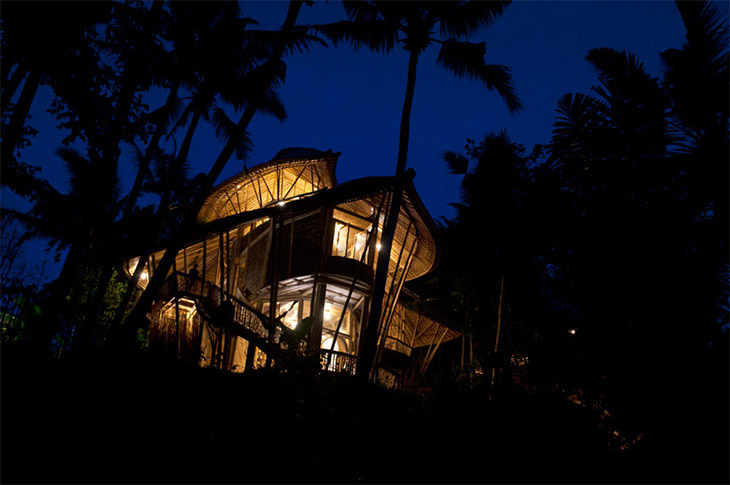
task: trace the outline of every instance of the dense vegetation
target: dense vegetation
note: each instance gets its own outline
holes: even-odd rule
[[[528,151],[503,131],[468,141],[463,152],[446,151],[443,159],[463,188],[455,219],[441,221],[442,260],[436,272],[412,286],[422,297],[420,307],[465,333],[465,339],[446,345],[421,386],[400,393],[359,385],[347,379],[309,373],[231,375],[157,362],[146,354],[145,313],[205,197],[232,156],[244,159],[252,142],[245,131],[256,113],[287,117],[275,90],[286,78],[283,57],[330,42],[388,52],[400,41],[410,56],[396,176],[406,169],[410,111],[418,58],[433,42],[442,45],[438,61],[458,76],[485,83],[514,111],[521,107],[507,67],[484,65],[484,46],[462,40],[496,20],[509,2],[478,3],[345,2],[349,20],[314,27],[295,24],[302,2],[291,1],[281,32],[258,31],[236,2],[52,3],[5,2],[2,11],[2,186],[33,202],[30,212],[2,211],[3,472],[7,481],[80,482],[360,481],[637,482],[727,482],[728,430],[728,25],[710,3],[677,2],[687,32],[685,45],[661,53],[665,72],[654,78],[633,54],[596,46],[585,57],[598,73],[592,95],[567,94],[559,99],[551,142]],[[53,112],[67,137],[57,152],[71,175],[69,192],[60,192],[23,158],[23,148],[43,140],[27,116],[40,85],[53,88]],[[19,263],[24,242],[40,237],[66,259],[57,280],[41,288]],[[213,123],[225,146],[205,174],[190,175],[187,156],[200,120]],[[121,275],[121,262],[160,247],[168,249],[145,294]],[[136,151],[138,171],[129,194],[121,194],[118,171],[123,147]],[[59,15],[74,21],[59,25]]]

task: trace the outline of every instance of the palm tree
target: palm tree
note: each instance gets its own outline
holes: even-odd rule
[[[727,321],[728,254],[727,249],[727,29],[714,8],[704,2],[676,3],[687,28],[687,42],[681,50],[671,49],[661,54],[666,66],[663,82],[647,73],[632,54],[603,48],[590,50],[587,58],[599,73],[599,84],[592,89],[597,96],[565,95],[558,103],[559,117],[555,124],[545,176],[558,186],[564,203],[550,218],[565,231],[553,232],[551,246],[562,249],[552,262],[560,276],[551,283],[563,309],[563,320],[572,319],[578,326],[590,372],[586,372],[585,391],[597,397],[603,391],[623,412],[648,418],[670,399],[664,392],[675,382],[691,385],[697,373],[709,371],[700,364],[707,358],[709,342],[718,337],[721,322]]]
[[[120,335],[121,340],[115,339],[120,343],[129,341],[127,337],[133,337],[137,329],[144,324],[144,315],[148,312],[153,299],[161,287],[183,242],[183,238],[196,223],[197,214],[205,200],[207,194],[213,186],[225,166],[240,144],[246,130],[254,115],[270,96],[270,92],[277,88],[283,67],[282,57],[289,48],[301,48],[301,42],[297,42],[296,20],[302,5],[300,0],[292,0],[289,4],[287,15],[279,35],[277,35],[267,60],[251,71],[251,78],[257,81],[251,87],[251,95],[238,122],[232,128],[231,135],[200,186],[178,229],[169,242],[167,248],[146,288],[132,311]]]
[[[261,82],[260,71],[254,68],[263,62],[270,51],[272,32],[245,30],[249,25],[257,23],[251,19],[239,17],[240,10],[236,2],[199,3],[168,3],[170,12],[168,34],[173,42],[173,71],[177,77],[173,82],[173,86],[181,86],[191,91],[191,100],[167,137],[172,137],[177,128],[187,125],[181,146],[168,165],[174,171],[180,171],[185,165],[194,134],[201,118],[213,121],[218,136],[222,139],[232,141],[237,159],[243,159],[251,144],[246,134],[240,132],[222,108],[217,104],[219,100],[231,105],[237,110],[244,109],[257,93],[256,85]],[[282,104],[275,92],[269,90],[258,104],[258,111],[275,116],[283,122],[286,115]],[[285,52],[304,49],[312,41],[317,39],[300,30],[294,33],[285,47]],[[157,143],[149,145],[140,165],[136,187],[140,187]],[[174,188],[170,187],[161,191],[163,201],[159,205],[157,217],[164,222],[167,205],[165,199]],[[283,81],[284,71],[280,69],[276,71],[276,83]],[[127,294],[120,308],[121,313],[132,296]],[[132,276],[132,285],[136,284],[139,274]],[[156,133],[152,141],[159,141]]]
[[[665,88],[672,99],[671,119],[685,137],[683,154],[695,153],[698,157],[685,157],[686,182],[691,184],[698,197],[696,201],[699,211],[713,210],[717,221],[728,221],[727,186],[728,174],[728,128],[729,92],[728,24],[719,10],[711,2],[676,2],[687,31],[685,43],[681,49],[669,49],[661,53],[665,70],[663,79]]]
[[[169,13],[161,9],[163,2],[157,1],[155,14],[164,20],[162,34],[172,43],[173,49],[168,53],[156,52],[157,58],[163,63],[159,66],[158,83],[170,85],[165,104],[147,117],[155,123],[154,132],[143,155],[137,157],[138,172],[126,201],[119,225],[122,229],[128,226],[145,180],[150,172],[150,164],[159,154],[159,145],[180,104],[178,93],[182,87],[195,86],[200,80],[223,77],[221,73],[204,73],[202,63],[209,62],[210,55],[204,55],[205,47],[210,50],[212,45],[203,46],[224,24],[228,27],[224,35],[217,35],[218,40],[227,36],[229,42],[217,44],[218,51],[239,52],[234,37],[239,36],[249,21],[238,17],[238,5],[232,2],[168,4]],[[197,102],[191,104],[170,132],[169,136],[186,120],[190,107],[194,105],[198,107],[189,126],[176,163],[167,165],[183,168],[192,138],[201,114],[207,117],[206,107]],[[128,57],[153,42],[143,37],[130,50],[124,48],[129,39],[109,45],[121,56],[119,62],[130,72],[142,70],[136,56]],[[88,320],[95,320],[102,310],[101,306],[108,282],[115,270],[110,260],[105,266],[88,316]],[[146,16],[137,9],[122,9],[116,28],[123,31],[136,23],[142,23]],[[128,79],[127,86],[131,88],[146,76],[130,74],[122,77]],[[110,252],[110,256],[114,258],[119,251],[122,239],[118,237]],[[235,59],[217,59],[222,66],[239,66]],[[164,219],[164,212],[168,204],[163,200],[158,209],[158,217]],[[207,89],[214,99],[217,94],[214,89]],[[198,101],[197,93],[192,97]],[[133,95],[133,90],[126,90]]]
[[[111,3],[101,3],[88,4],[80,2],[29,4],[22,2],[9,2],[3,6],[2,21],[2,74],[1,111],[8,115],[7,123],[3,125],[1,157],[3,174],[3,184],[23,194],[28,175],[33,171],[16,159],[17,150],[24,146],[29,128],[24,125],[38,89],[43,84],[51,85],[58,96],[62,85],[72,85],[80,89],[89,91],[88,81],[94,78],[98,62],[98,57],[92,42],[95,37],[95,27],[108,19],[111,8]],[[14,105],[10,101],[17,94],[17,99]]]
[[[410,131],[410,122],[419,56],[433,43],[441,45],[437,62],[457,76],[482,82],[488,89],[497,91],[512,113],[522,108],[515,91],[509,69],[505,66],[486,64],[484,58],[486,48],[483,42],[478,44],[460,40],[491,24],[502,14],[509,1],[478,2],[474,1],[444,2],[404,2],[375,0],[371,1],[343,1],[349,20],[321,26],[319,30],[336,45],[348,41],[355,49],[366,48],[387,53],[399,42],[409,54],[408,71],[405,96],[401,117],[400,134],[395,176],[401,183],[396,187],[381,240],[381,249],[378,255],[373,297],[357,371],[361,379],[368,379],[374,364],[383,300],[393,238],[402,201],[402,181],[405,175]],[[433,35],[438,29],[439,39]]]
[[[90,255],[95,245],[106,239],[115,215],[119,209],[119,183],[116,168],[105,163],[91,151],[87,159],[77,151],[69,148],[59,148],[56,153],[63,160],[70,175],[68,194],[61,193],[46,182],[39,183],[33,194],[34,205],[29,212],[13,214],[29,229],[31,237],[47,239],[60,250],[69,248],[58,278],[52,284],[49,298],[43,309],[43,326],[40,344],[46,346],[55,332],[58,318],[64,314],[64,301],[82,261]]]
[[[442,284],[449,296],[449,306],[461,309],[460,319],[467,333],[479,343],[478,349],[490,349],[485,352],[478,352],[486,367],[492,367],[490,396],[494,394],[497,368],[501,367],[499,356],[504,355],[505,340],[514,345],[515,341],[500,336],[510,334],[506,325],[508,321],[523,320],[528,309],[526,303],[535,300],[534,281],[539,273],[534,262],[544,248],[540,247],[542,230],[536,208],[541,201],[536,200],[529,165],[535,161],[535,153],[525,156],[523,147],[512,142],[505,132],[486,134],[479,144],[468,139],[466,155],[448,151],[443,154],[451,174],[462,176],[460,196],[461,202],[453,205],[458,214],[446,233],[453,250],[436,272],[436,276],[446,280]]]

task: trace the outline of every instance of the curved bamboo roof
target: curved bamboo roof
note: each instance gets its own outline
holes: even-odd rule
[[[266,207],[281,200],[286,200],[313,193],[319,190],[336,186],[335,166],[340,153],[329,150],[325,152],[310,148],[288,148],[280,151],[272,160],[256,166],[230,178],[217,186],[210,193],[198,215],[198,223],[205,223],[232,215]]]
[[[396,184],[396,177],[368,177],[346,182],[338,186],[335,174],[336,163],[340,153],[329,150],[325,152],[309,148],[290,148],[282,150],[270,161],[256,166],[221,183],[212,190],[198,216],[198,222],[205,225],[218,226],[226,219],[231,222],[245,216],[244,213],[267,212],[284,213],[315,205],[345,208],[364,217],[371,216],[371,207],[378,207],[383,199]],[[435,224],[419,197],[411,180],[416,172],[408,171],[403,189],[403,200],[395,236],[396,245],[411,244],[414,235],[417,242],[413,259],[405,280],[411,280],[427,273],[434,267],[438,259],[438,245],[435,238],[436,232]],[[277,202],[288,200],[284,207],[277,206]]]
[[[420,300],[419,296],[407,288],[403,288],[400,296],[399,305],[404,326],[403,330],[404,332],[403,339],[411,348],[415,348],[434,344],[447,342],[456,338],[462,336],[462,332],[451,328],[442,321],[445,320],[437,315],[428,314],[409,304],[410,302],[414,302]]]

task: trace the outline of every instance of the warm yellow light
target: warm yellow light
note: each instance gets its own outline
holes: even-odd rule
[[[576,330],[574,329],[570,329],[569,332],[571,335],[575,335],[576,334]]]
[[[281,202],[278,202],[278,206],[283,206],[287,203],[283,201],[279,201]]]
[[[376,245],[376,250],[380,251],[379,250],[381,249],[381,245],[382,244],[378,243]]]
[[[332,337],[328,337],[323,340],[321,347],[323,349],[329,350],[332,347],[333,339]],[[339,346],[337,342],[336,343],[335,341],[333,350],[335,351],[339,351]]]

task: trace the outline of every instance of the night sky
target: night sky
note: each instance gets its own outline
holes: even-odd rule
[[[498,95],[475,82],[459,79],[435,64],[439,46],[434,45],[420,57],[412,115],[408,165],[416,170],[415,186],[434,219],[456,215],[448,204],[459,200],[459,178],[449,174],[440,155],[447,150],[462,151],[467,137],[478,140],[486,133],[505,129],[512,139],[528,148],[549,142],[557,99],[566,92],[590,93],[590,87],[597,83],[596,73],[584,59],[590,47],[606,47],[633,52],[652,75],[661,75],[660,51],[681,47],[685,34],[680,15],[672,1],[586,1],[517,1],[492,26],[467,40],[487,43],[486,63],[509,65],[524,110],[512,116]],[[248,130],[256,147],[245,162],[248,167],[270,160],[282,147],[309,147],[342,152],[336,173],[340,182],[369,175],[392,175],[395,169],[400,119],[406,80],[407,54],[398,46],[388,55],[353,50],[344,44],[336,48],[315,46],[310,52],[285,58],[288,68],[286,83],[279,91],[289,117],[283,124],[271,117],[256,115]],[[52,97],[49,88],[43,86],[34,102],[29,123],[40,131],[30,147],[22,153],[21,160],[42,166],[42,176],[64,192],[67,179],[60,160],[53,154],[65,134],[54,132],[55,120],[45,113]],[[207,171],[222,147],[209,125],[198,128],[189,157],[193,173]],[[242,15],[258,20],[261,28],[276,29],[284,21],[287,1],[242,1]],[[340,2],[318,2],[312,7],[302,7],[298,24],[328,23],[346,18]],[[121,165],[126,194],[134,174],[127,156]],[[219,181],[241,172],[242,162],[232,158]],[[29,206],[3,189],[3,205],[20,208]],[[164,98],[153,96],[146,98],[152,109],[157,107]],[[716,2],[727,13],[728,2]],[[184,133],[178,133],[178,144]]]

